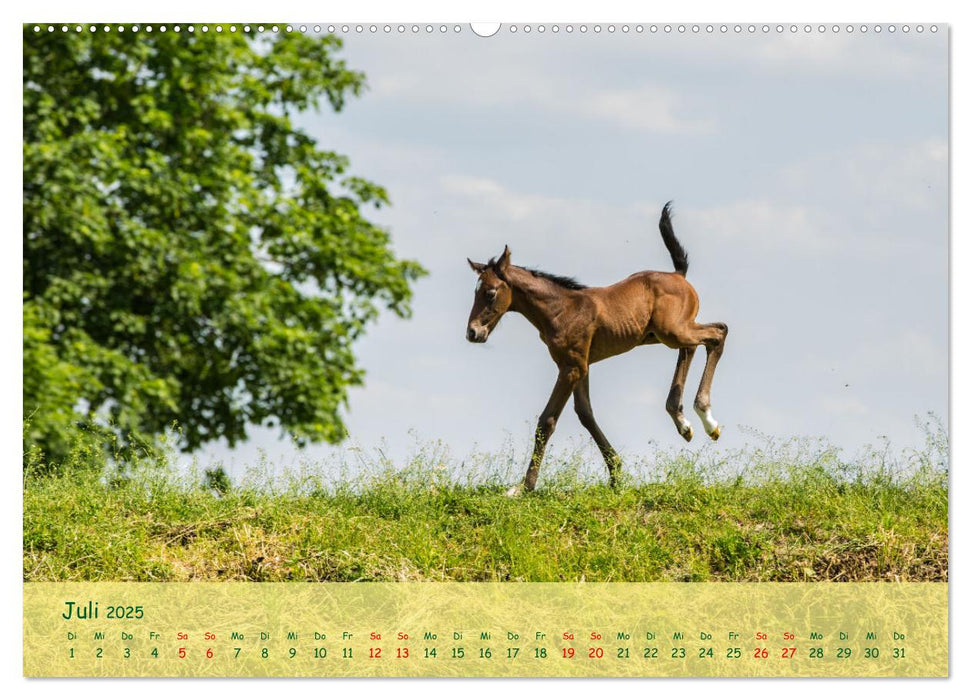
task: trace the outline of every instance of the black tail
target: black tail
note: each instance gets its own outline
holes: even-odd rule
[[[676,237],[672,226],[670,213],[671,207],[670,201],[664,205],[659,223],[659,228],[663,241],[671,256],[674,264],[675,272],[683,276],[687,273],[689,262],[687,253]]]

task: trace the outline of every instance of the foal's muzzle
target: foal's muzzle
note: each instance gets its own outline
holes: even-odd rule
[[[487,340],[489,333],[487,329],[479,327],[480,328],[475,328],[469,325],[466,335],[468,341],[475,343],[483,343]]]

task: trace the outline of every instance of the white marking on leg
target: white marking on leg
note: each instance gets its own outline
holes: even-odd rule
[[[676,413],[673,417],[676,427],[681,435],[685,435],[687,433],[691,431],[691,426],[682,413]]]
[[[718,422],[713,418],[710,407],[703,410],[697,407],[695,409],[703,423],[706,433],[710,435],[714,433],[718,427]]]

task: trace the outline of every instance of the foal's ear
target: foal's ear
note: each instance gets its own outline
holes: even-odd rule
[[[478,274],[481,274],[486,268],[488,266],[482,263],[473,262],[471,259],[467,258],[467,260],[472,270]]]
[[[507,244],[502,254],[496,262],[496,268],[501,274],[506,272],[510,264],[511,252]]]

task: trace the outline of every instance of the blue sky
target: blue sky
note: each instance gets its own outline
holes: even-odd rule
[[[662,203],[675,200],[675,228],[691,257],[690,279],[701,296],[700,322],[724,321],[731,332],[712,390],[713,412],[726,429],[718,445],[705,447],[698,424],[689,450],[732,450],[752,439],[744,426],[775,436],[819,435],[851,452],[886,435],[900,447],[921,442],[913,417],[931,411],[948,418],[948,86],[946,33],[729,34],[600,33],[502,32],[488,40],[473,36],[464,24],[461,34],[348,34],[343,54],[350,66],[368,75],[369,91],[339,114],[306,115],[300,122],[323,146],[350,156],[353,172],[386,186],[394,205],[372,217],[392,231],[396,252],[420,260],[432,274],[417,284],[413,320],[383,316],[357,348],[367,385],[352,392],[347,417],[352,439],[342,448],[314,446],[301,453],[271,430],[256,430],[249,443],[233,450],[214,444],[201,452],[236,471],[264,450],[272,462],[324,459],[349,446],[377,446],[401,460],[421,441],[443,440],[458,460],[473,450],[498,450],[505,441],[527,446],[557,371],[529,322],[511,313],[483,347],[463,340],[475,280],[464,259],[485,260],[510,245],[514,262],[574,276],[591,285],[610,284],[640,269],[672,269],[655,226]],[[600,425],[616,447],[630,456],[683,445],[663,407],[677,353],[655,345],[592,366],[591,398]],[[568,408],[552,442],[556,446],[593,444]],[[704,364],[701,353],[689,376],[686,404],[692,399]]]

